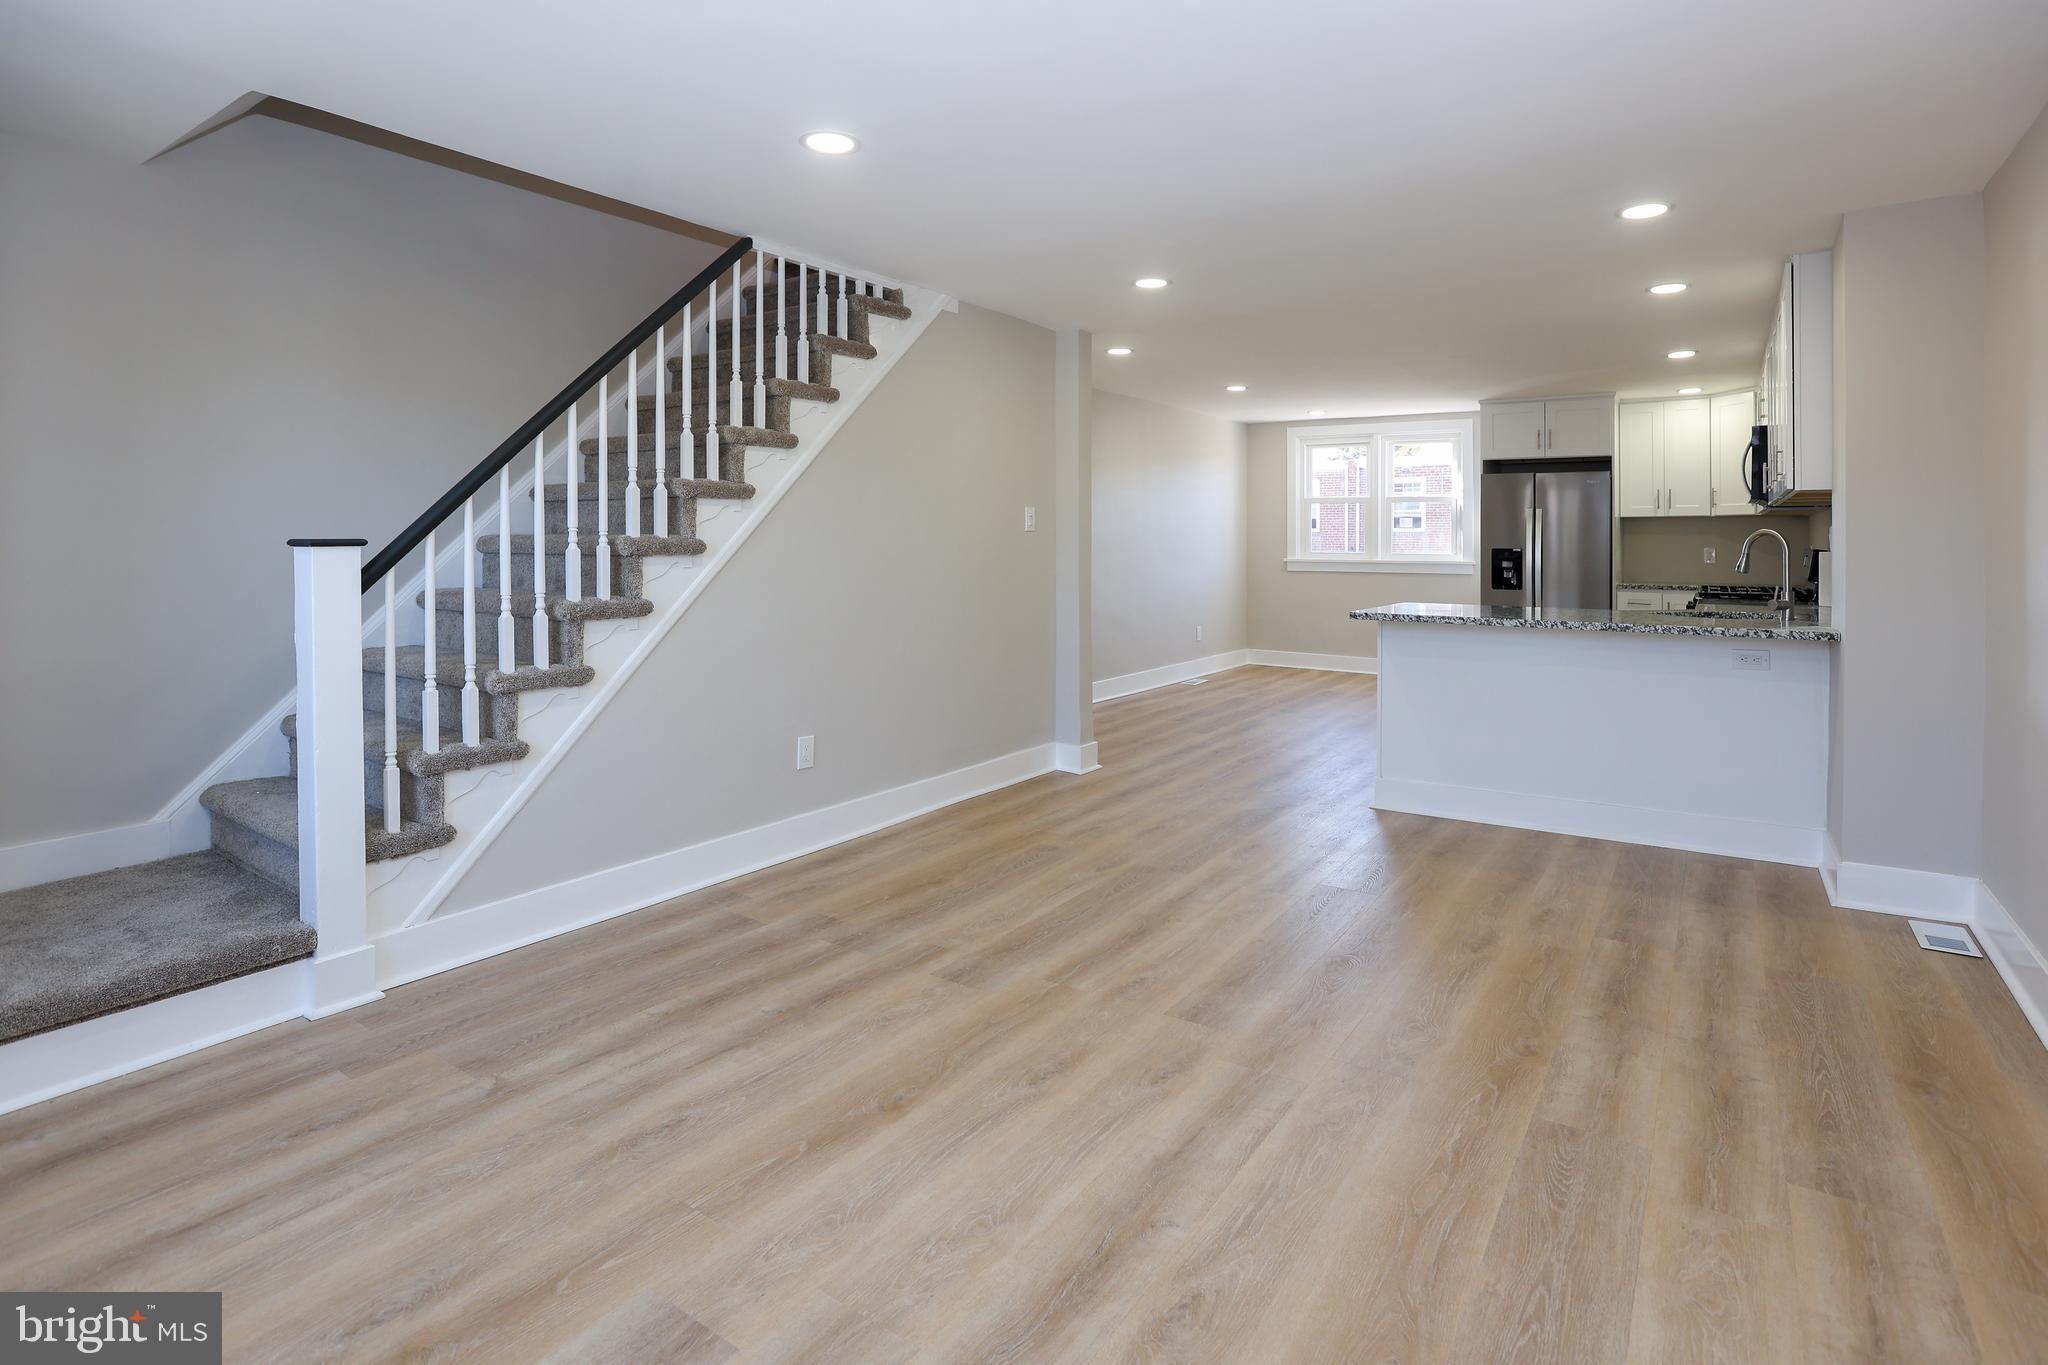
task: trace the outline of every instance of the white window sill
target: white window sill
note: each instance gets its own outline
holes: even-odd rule
[[[1470,575],[1477,570],[1473,561],[1424,560],[1398,561],[1344,559],[1286,558],[1283,563],[1288,572],[1325,572]]]

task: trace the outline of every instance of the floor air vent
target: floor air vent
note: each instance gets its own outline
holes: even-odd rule
[[[1909,924],[1919,945],[1924,949],[1974,957],[1984,956],[1964,926],[1916,920],[1910,920]]]
[[[1199,677],[1181,680],[1181,685],[1201,685],[1209,680],[1205,677]]]

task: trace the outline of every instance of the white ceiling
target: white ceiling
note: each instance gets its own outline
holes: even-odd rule
[[[1842,210],[1979,189],[2048,98],[2048,5],[2039,0],[1729,0],[1659,7],[1632,0],[1306,0],[1265,6],[1204,0],[787,0],[755,5],[448,0],[0,0],[0,122],[103,143],[141,161],[250,91],[278,96],[681,217],[806,247],[1046,324],[1082,326],[1137,353],[1096,363],[1100,387],[1245,420],[1449,409],[1486,397],[1612,389],[1634,396],[1751,380],[1782,256],[1829,244]],[[859,155],[826,160],[798,147],[800,132],[843,127],[865,140]],[[1624,224],[1615,210],[1646,198],[1676,205],[1663,221]],[[1652,299],[1644,287],[1667,277],[1692,283],[1686,295]],[[1174,281],[1156,294],[1129,287],[1148,272]],[[1700,352],[1683,365],[1662,358],[1682,345]]]

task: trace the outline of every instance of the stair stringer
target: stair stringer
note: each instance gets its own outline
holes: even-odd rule
[[[832,372],[840,398],[833,403],[799,401],[792,406],[790,429],[799,442],[791,449],[749,448],[745,476],[757,493],[745,502],[709,502],[700,507],[697,534],[707,547],[700,557],[650,560],[643,595],[655,605],[649,617],[591,624],[585,639],[585,658],[596,678],[584,687],[519,694],[519,736],[532,747],[524,759],[448,775],[445,818],[459,833],[445,847],[369,867],[368,924],[373,943],[431,920],[438,909],[622,686],[631,678],[711,581],[940,312],[957,306],[948,295],[905,285],[909,320],[874,317],[869,338],[879,354],[871,361],[839,359]]]

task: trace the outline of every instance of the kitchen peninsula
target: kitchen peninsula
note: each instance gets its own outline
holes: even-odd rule
[[[1826,817],[1831,669],[1840,633],[1824,611],[1699,613],[1401,603],[1349,613],[1379,626],[1379,771],[1375,808],[1807,865],[1819,864]]]

